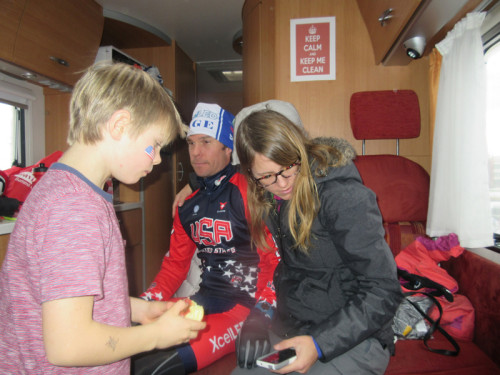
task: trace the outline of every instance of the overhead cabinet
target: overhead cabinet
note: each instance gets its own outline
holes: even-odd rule
[[[403,1],[397,0],[357,0],[359,8],[369,33],[372,43],[376,64],[381,63],[392,47],[420,4],[422,0],[407,0]]]
[[[80,0],[76,1],[60,0],[0,0],[2,10],[0,31],[0,58],[13,63],[30,71],[71,86],[80,78],[84,70],[94,62],[101,39],[104,21],[102,7],[93,0]]]
[[[468,13],[477,9],[485,2],[480,0],[357,0],[358,7],[368,30],[371,40],[376,64],[391,65],[406,65],[413,60],[407,55],[405,44],[409,42],[412,49],[415,45],[410,42],[419,39],[419,54],[424,57],[431,51],[435,44],[442,40],[458,21]]]
[[[0,58],[6,60],[12,60],[16,36],[19,26],[26,1],[27,0],[0,0]]]

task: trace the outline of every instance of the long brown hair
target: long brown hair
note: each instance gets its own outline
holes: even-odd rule
[[[236,131],[236,148],[240,161],[241,168],[248,181],[248,204],[250,215],[250,231],[253,239],[257,246],[265,249],[269,249],[265,239],[264,220],[272,209],[271,201],[266,198],[266,191],[253,177],[250,171],[256,154],[260,154],[282,166],[288,166],[300,160],[301,166],[295,181],[288,218],[288,225],[298,248],[305,253],[309,253],[311,228],[320,206],[317,189],[313,176],[325,176],[329,166],[335,164],[334,160],[338,160],[338,150],[323,144],[317,144],[308,139],[304,131],[278,112],[270,110],[263,110],[252,113],[243,120]]]

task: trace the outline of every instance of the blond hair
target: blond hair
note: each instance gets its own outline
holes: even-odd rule
[[[125,109],[130,112],[131,118],[130,135],[136,137],[153,124],[157,125],[161,123],[164,128],[166,144],[171,143],[178,135],[185,136],[185,127],[172,100],[164,88],[147,73],[135,67],[121,63],[115,64],[97,64],[90,67],[75,86],[70,105],[70,127],[68,137],[69,146],[78,141],[87,144],[94,144],[102,139],[102,130],[103,126],[117,110]]]
[[[320,206],[316,184],[313,177],[326,175],[329,165],[336,165],[335,161],[338,156],[338,150],[323,144],[315,144],[309,140],[302,129],[298,127],[286,117],[277,112],[270,110],[263,110],[252,113],[241,122],[236,135],[236,148],[240,161],[242,173],[246,175],[248,182],[248,204],[250,216],[250,231],[253,239],[257,246],[269,250],[265,237],[265,231],[264,218],[270,214],[272,207],[272,202],[266,198],[266,190],[252,177],[251,170],[256,154],[261,154],[277,164],[285,167],[299,161],[301,165],[295,181],[288,216],[288,225],[298,248],[305,253],[309,252],[311,239],[310,234],[312,225]]]

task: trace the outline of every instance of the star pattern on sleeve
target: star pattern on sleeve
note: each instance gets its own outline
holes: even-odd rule
[[[233,287],[238,288],[242,291],[248,294],[253,298],[255,297],[257,276],[258,268],[254,266],[245,266],[240,262],[233,260],[227,260],[222,264],[218,266],[222,272],[222,276],[226,278]]]
[[[161,301],[163,300],[163,297],[162,292],[156,292],[155,295],[155,299]]]

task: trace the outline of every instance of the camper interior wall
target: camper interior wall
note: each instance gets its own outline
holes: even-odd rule
[[[45,104],[43,89],[42,87],[32,84],[26,81],[13,78],[0,72],[0,92],[9,92],[14,95],[23,95],[22,92],[29,92],[29,97],[36,99],[29,99],[28,110],[26,111],[25,126],[26,165],[32,165],[45,156]],[[21,89],[15,90],[16,86]]]
[[[376,64],[370,36],[359,9],[356,1],[326,1],[276,0],[246,2],[243,10],[244,56],[244,68],[252,69],[251,85],[244,85],[244,105],[275,98],[293,103],[301,115],[304,125],[311,136],[332,136],[346,139],[361,153],[362,141],[354,139],[350,125],[349,112],[349,100],[352,94],[359,91],[412,89],[418,94],[421,114],[421,132],[418,138],[401,140],[400,145],[401,155],[416,162],[429,171],[431,166],[429,90],[429,58],[425,57],[411,62],[406,66],[385,66]],[[301,82],[290,82],[290,19],[336,15],[335,28],[336,79],[332,80]],[[396,153],[396,140],[369,140],[367,144],[367,154]],[[267,21],[268,9],[272,5],[274,17],[271,21]],[[266,35],[265,43],[260,43],[258,35]],[[263,11],[259,14],[256,10],[261,5]]]

